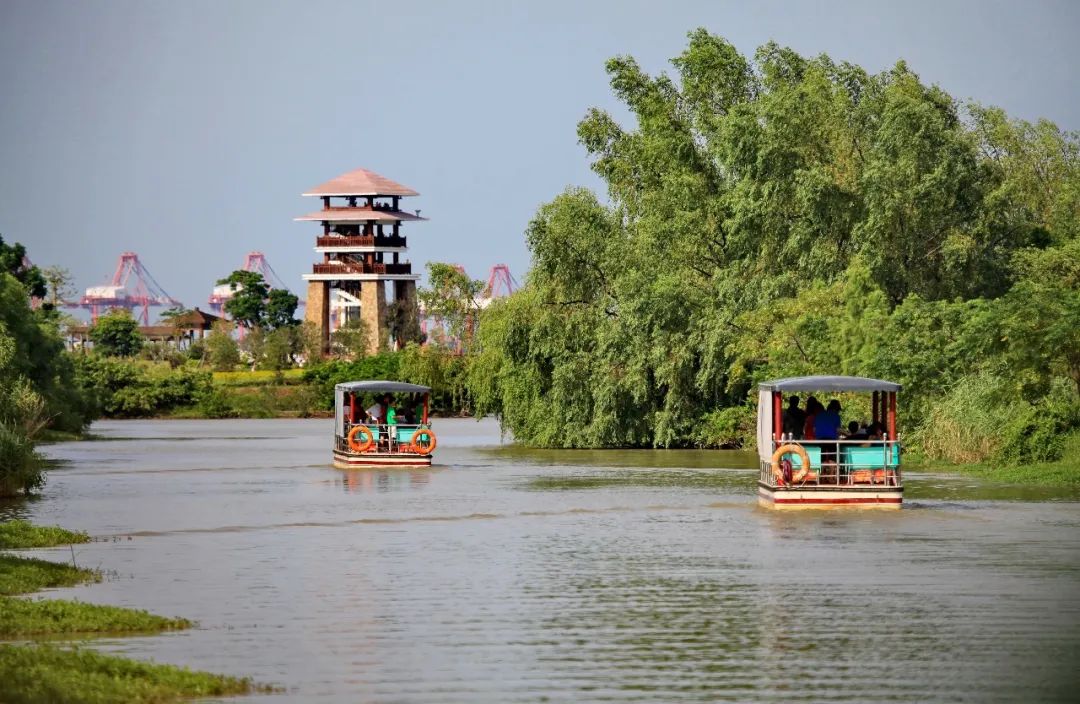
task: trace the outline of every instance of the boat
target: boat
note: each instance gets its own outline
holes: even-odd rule
[[[775,509],[846,507],[899,509],[902,505],[901,445],[897,433],[897,395],[902,385],[889,381],[849,376],[807,376],[773,380],[758,384],[757,441],[759,457],[758,501],[760,505]],[[872,427],[880,432],[864,437],[857,436],[847,439],[801,440],[802,433],[784,433],[784,397],[808,393],[871,394]]]
[[[333,464],[340,469],[376,467],[384,468],[393,467],[410,468],[431,466],[437,439],[429,424],[430,387],[394,381],[367,380],[335,384],[335,406]],[[395,414],[373,421],[366,411],[386,396],[390,397]],[[418,417],[408,417],[410,412]]]

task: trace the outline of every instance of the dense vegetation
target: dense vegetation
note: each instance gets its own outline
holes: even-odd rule
[[[74,387],[74,364],[64,350],[58,312],[48,303],[32,309],[30,297],[41,298],[45,293],[45,280],[40,271],[25,264],[25,251],[20,244],[8,245],[0,237],[0,496],[32,490],[43,483],[42,462],[33,445],[46,426],[66,431],[80,431],[89,421],[92,415],[84,397]]]
[[[753,442],[751,395],[758,380],[801,374],[836,373],[895,379],[904,385],[903,429],[930,455],[959,461],[1052,459],[1060,453],[1064,436],[1080,426],[1080,180],[1077,138],[1044,121],[1032,124],[976,104],[961,104],[936,86],[928,86],[902,62],[878,75],[824,56],[806,58],[770,42],[749,59],[724,40],[698,29],[674,64],[675,76],[649,76],[628,56],[607,62],[612,89],[637,120],[629,129],[601,110],[590,110],[577,132],[608,190],[606,203],[586,189],[571,188],[541,207],[526,231],[534,265],[525,289],[483,312],[468,383],[479,413],[495,413],[518,440],[531,445],[565,447],[721,445]]]

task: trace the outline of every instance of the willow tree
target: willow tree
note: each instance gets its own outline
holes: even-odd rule
[[[937,86],[928,86],[902,62],[879,74],[823,56],[808,58],[770,42],[748,58],[721,38],[699,29],[690,34],[687,49],[672,61],[674,74],[647,75],[630,56],[608,61],[611,88],[634,118],[627,127],[602,110],[591,109],[578,126],[578,136],[607,188],[606,204],[584,189],[569,189],[541,207],[526,231],[534,265],[524,290],[484,312],[471,383],[480,410],[498,413],[509,430],[525,443],[554,446],[673,445],[692,443],[714,409],[743,404],[754,381],[781,368],[822,373],[882,367],[878,330],[906,299],[930,302],[998,297],[1014,283],[1013,253],[1059,241],[1076,222],[1076,140],[1046,123],[1033,128],[991,109],[962,106]]]

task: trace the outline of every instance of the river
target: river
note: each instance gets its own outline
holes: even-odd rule
[[[92,427],[99,440],[50,445],[44,451],[57,462],[41,498],[3,509],[4,514],[88,531],[102,540],[74,548],[77,563],[106,571],[105,582],[46,594],[138,608],[199,621],[193,630],[162,635],[92,639],[90,647],[256,679],[285,688],[259,700],[320,702],[761,701],[1076,701],[1080,693],[1080,514],[1077,494],[1006,487],[948,475],[908,475],[906,506],[899,512],[849,511],[772,512],[756,507],[754,457],[718,451],[531,451],[503,444],[492,421],[438,420],[439,445],[433,469],[341,472],[330,467],[331,422],[326,420],[102,421]],[[71,560],[70,548],[32,552],[48,559]]]

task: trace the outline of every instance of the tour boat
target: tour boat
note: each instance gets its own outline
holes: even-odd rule
[[[430,466],[437,441],[428,419],[430,395],[430,387],[392,381],[354,381],[335,385],[335,432],[333,454],[333,466],[342,469],[376,467],[396,467],[409,468]],[[367,415],[367,403],[377,403],[386,396],[391,396],[396,418],[383,417],[373,422]],[[410,409],[416,417],[406,417]]]
[[[899,509],[902,504],[903,490],[900,465],[901,449],[896,430],[896,396],[902,386],[893,382],[857,377],[833,376],[809,376],[775,380],[759,384],[757,436],[760,465],[758,496],[760,505],[776,508],[869,507]],[[883,431],[880,437],[830,440],[801,440],[801,433],[784,433],[785,397],[796,394],[805,402],[807,393],[827,394],[832,393],[869,393],[872,397],[872,420]]]

